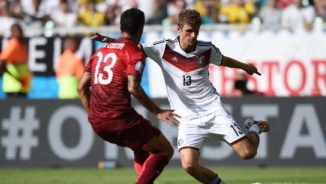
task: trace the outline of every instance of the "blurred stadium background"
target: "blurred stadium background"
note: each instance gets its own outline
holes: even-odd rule
[[[76,167],[96,168],[99,161],[111,161],[122,167],[128,167],[132,165],[133,154],[129,150],[106,143],[96,137],[87,121],[87,116],[78,99],[62,100],[58,98],[58,86],[55,75],[54,66],[63,49],[63,38],[74,36],[78,41],[78,50],[76,54],[86,62],[92,54],[102,43],[90,41],[89,37],[94,31],[114,37],[119,37],[119,17],[122,11],[131,7],[138,7],[145,12],[147,22],[141,42],[146,43],[177,36],[175,15],[183,8],[195,8],[203,15],[203,22],[199,39],[211,41],[219,48],[224,55],[233,57],[241,61],[254,63],[263,76],[248,77],[248,89],[262,92],[265,96],[238,96],[233,93],[233,86],[240,71],[222,67],[210,66],[210,76],[213,84],[221,94],[227,107],[241,125],[246,118],[265,119],[271,123],[271,133],[261,135],[261,144],[256,158],[250,161],[244,161],[237,157],[231,148],[226,144],[213,142],[204,147],[201,154],[201,162],[212,167],[220,166],[299,167],[326,167],[326,118],[325,114],[326,104],[326,36],[325,32],[326,0],[300,0],[302,7],[298,14],[300,18],[292,22],[290,7],[299,0],[278,0],[275,6],[279,13],[271,15],[271,0],[116,0],[0,0],[0,51],[8,40],[10,27],[15,22],[19,22],[24,28],[29,56],[29,66],[34,75],[32,89],[27,99],[7,99],[2,90],[0,92],[0,122],[0,168],[63,168]],[[142,85],[149,96],[162,107],[169,108],[164,85],[164,81],[159,68],[155,63],[148,60],[142,81]],[[160,128],[176,148],[177,129],[160,122],[137,103],[133,103],[136,110],[142,114]],[[179,157],[176,153],[169,166],[180,167]],[[242,15],[234,19],[238,15]]]

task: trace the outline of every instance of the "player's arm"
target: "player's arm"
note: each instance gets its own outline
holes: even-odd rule
[[[91,36],[90,35],[90,39],[93,40],[101,42],[110,43],[115,42],[116,39],[114,38],[109,37],[96,32]],[[142,48],[141,44],[138,44],[137,47],[141,49],[142,49]]]
[[[180,117],[171,110],[163,110],[158,107],[147,95],[144,91],[140,84],[140,82],[139,78],[134,75],[128,75],[128,90],[137,100],[140,103],[147,109],[157,117],[161,120],[166,122],[171,125],[174,123],[179,125],[179,121],[174,117]]]
[[[241,69],[245,71],[250,75],[253,75],[254,73],[258,75],[262,75],[258,72],[258,70],[253,64],[249,64],[241,62],[235,59],[225,56],[223,56],[222,59],[222,66],[224,66],[232,68],[236,68]]]
[[[90,39],[93,40],[107,43],[111,43],[115,41],[116,39],[103,35],[99,33],[95,32],[91,37],[90,35]]]
[[[90,104],[89,106],[90,100],[90,91],[91,73],[89,72],[84,72],[83,76],[82,77],[79,81],[77,88],[78,93],[81,101],[86,111],[89,112],[89,110]]]

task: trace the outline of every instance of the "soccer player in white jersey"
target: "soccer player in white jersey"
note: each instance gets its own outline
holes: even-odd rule
[[[245,71],[250,75],[256,74],[260,75],[257,69],[254,65],[244,63],[223,55],[215,45],[210,42],[197,40],[201,23],[200,15],[197,11],[188,9],[180,12],[177,28],[179,36],[173,39],[164,39],[148,45],[139,45],[148,57],[155,61],[161,67],[164,77],[166,85],[168,97],[171,106],[175,113],[181,116],[178,127],[178,148],[183,169],[193,177],[202,183],[209,184],[224,184],[225,182],[214,172],[200,165],[198,161],[199,160],[200,150],[206,141],[211,140],[221,140],[229,144],[242,159],[252,159],[256,155],[259,143],[259,135],[260,133],[269,131],[269,124],[265,121],[245,120],[245,127],[249,129],[246,135],[224,106],[222,102],[219,94],[209,81],[209,64],[241,69]],[[115,41],[114,39],[96,33],[91,39],[109,42]]]

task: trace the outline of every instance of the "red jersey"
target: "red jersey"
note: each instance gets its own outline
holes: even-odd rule
[[[134,110],[131,104],[131,95],[128,90],[128,82],[127,75],[135,75],[140,78],[141,78],[144,66],[145,66],[145,56],[141,49],[140,50],[134,42],[127,38],[118,38],[115,42],[106,44],[95,53],[90,59],[86,65],[85,70],[87,72],[91,72],[91,92],[89,116],[88,117],[90,123],[97,123],[114,118],[121,117]]]

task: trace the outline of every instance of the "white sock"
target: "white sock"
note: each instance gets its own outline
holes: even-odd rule
[[[249,133],[254,133],[259,139],[259,126],[257,124],[253,124],[249,129]]]
[[[220,179],[218,175],[216,175],[216,177],[208,184],[227,184],[222,180]]]

